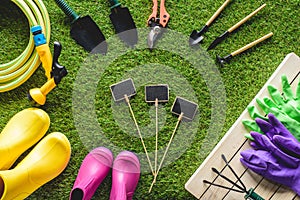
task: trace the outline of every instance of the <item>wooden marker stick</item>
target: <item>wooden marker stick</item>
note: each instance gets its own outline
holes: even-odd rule
[[[156,114],[155,121],[156,126],[155,131],[155,157],[154,176],[157,172],[157,163],[158,145],[158,130],[159,132],[158,123],[158,106],[159,102],[168,102],[169,98],[169,92],[168,85],[164,84],[160,84],[156,85],[151,85],[145,86],[145,101],[149,103],[154,103],[155,107]]]
[[[134,114],[134,113],[130,104],[130,103],[129,99],[127,95],[124,95],[125,100],[130,110],[130,112],[134,121],[136,127],[141,141],[146,155],[149,165],[151,169],[152,174],[155,175],[155,171],[154,173],[153,168],[148,154],[144,141],[140,132],[140,130],[135,117]]]
[[[158,143],[158,100],[156,97],[155,101],[156,115],[156,135],[155,150],[155,168],[154,166],[155,176],[157,173],[157,159]]]
[[[171,144],[176,132],[179,125],[182,119],[184,113],[181,113],[179,117],[178,116],[178,120],[172,134],[166,149],[163,156],[159,166],[156,173],[155,173],[153,182],[152,183],[150,187],[149,192],[150,193],[154,184],[155,184],[157,176],[162,166],[164,160],[169,149]]]

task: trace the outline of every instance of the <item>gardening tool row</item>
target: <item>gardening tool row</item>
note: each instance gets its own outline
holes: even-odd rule
[[[55,0],[56,3],[71,20],[71,27],[70,34],[73,39],[86,50],[90,52],[97,47],[96,52],[92,53],[99,53],[106,54],[107,50],[107,44],[105,40],[105,37],[100,29],[94,20],[89,16],[80,16],[63,0]],[[123,41],[129,46],[133,46],[138,42],[138,37],[135,24],[129,11],[127,7],[122,7],[118,0],[110,0],[111,8],[110,6],[111,12],[109,16],[112,23],[114,27],[116,33],[120,38]],[[96,46],[101,45],[98,47]]]
[[[193,30],[190,36],[189,42],[191,46],[194,46],[198,44],[204,39],[204,35],[215,20],[221,13],[230,2],[232,0],[226,0],[212,16],[201,29],[200,31]],[[264,4],[235,24],[218,37],[212,42],[211,43],[207,49],[207,51],[208,51],[214,48],[229,36],[238,30],[238,28],[250,19],[266,6],[266,4]],[[224,66],[224,63],[228,63],[231,58],[245,51],[263,41],[271,37],[273,35],[272,31],[264,36],[254,41],[235,51],[224,57],[223,58],[217,55],[217,62],[222,66]]]
[[[5,92],[13,89],[19,86],[31,76],[41,62],[48,80],[53,78],[53,72],[59,72],[53,69],[52,60],[49,46],[50,34],[50,19],[41,0],[36,4],[30,1],[28,5],[20,3],[16,3],[25,13],[31,23],[32,31],[34,38],[34,44],[30,43],[24,52],[26,56],[21,57],[1,66],[0,84],[0,92]],[[54,0],[57,4],[71,20],[71,27],[70,34],[73,39],[86,50],[93,53],[99,53],[106,54],[108,47],[103,33],[93,19],[89,16],[80,16],[63,0]],[[138,41],[138,35],[134,21],[127,7],[122,7],[118,0],[109,0],[111,13],[109,16],[117,34],[127,45],[132,47],[136,45]],[[150,29],[147,39],[149,50],[153,49],[157,40],[161,38],[167,27],[170,17],[165,5],[165,0],[161,0],[159,5],[158,0],[153,0],[153,5],[152,12],[148,18],[147,23]],[[195,30],[191,33],[189,41],[190,45],[194,46],[200,43],[204,39],[204,34],[223,10],[230,2],[230,0],[226,0],[220,8],[216,11],[199,32]],[[238,29],[242,25],[264,8],[267,4],[264,4],[224,32],[223,34],[215,39],[208,48],[208,50],[212,49],[220,43],[227,37]],[[272,32],[264,36],[231,53],[224,57],[217,56],[217,60],[222,66],[233,57],[243,52],[257,44],[271,37],[273,34]],[[43,87],[41,92],[36,91],[45,95],[57,85],[52,81]],[[19,73],[15,74],[10,72],[20,69]],[[44,104],[42,96],[39,104]],[[59,79],[66,75],[64,72]],[[35,47],[36,51],[30,52]],[[36,62],[28,62],[32,59]],[[60,68],[62,72],[67,70]],[[157,8],[160,7],[159,14]]]
[[[56,3],[71,20],[71,27],[70,34],[73,39],[86,50],[93,53],[99,53],[106,54],[107,50],[107,44],[104,36],[102,32],[93,19],[89,16],[80,16],[63,0],[55,0]],[[117,33],[121,40],[125,42],[128,46],[132,47],[137,44],[138,40],[138,35],[135,24],[131,15],[127,7],[122,7],[118,0],[110,0],[111,8],[110,6],[111,12],[109,16],[112,23],[115,29],[116,35]],[[149,17],[147,23],[151,29],[147,39],[149,49],[153,49],[156,40],[160,38],[163,32],[163,28],[166,28],[169,20],[170,16],[167,12],[165,6],[165,0],[161,0],[160,7],[160,14],[158,18],[157,16],[158,4],[157,0],[153,0],[153,9],[152,13]]]
[[[90,16],[79,17],[63,0],[55,0],[61,9],[72,19],[71,28],[71,37],[88,51],[92,51],[97,45],[101,45],[93,52],[95,53],[99,52],[105,54],[107,51],[107,43],[105,42],[105,38],[99,28]],[[132,47],[138,42],[138,35],[134,21],[127,7],[122,8],[120,3],[116,0],[110,0],[111,6],[111,11],[110,18],[119,37],[128,45]],[[165,7],[165,0],[161,0],[160,5],[160,12],[158,17],[158,0],[153,0],[153,5],[152,12],[147,21],[147,24],[150,28],[150,32],[147,39],[147,43],[150,50],[154,48],[155,43],[162,35],[166,29],[170,18],[170,16]],[[200,31],[193,30],[190,36],[189,42],[192,47],[200,43],[204,38],[204,33],[208,31],[209,28],[215,20],[230,2],[230,0],[226,0],[201,29]],[[238,28],[250,19],[266,6],[266,4],[264,4],[258,8],[231,27],[213,41],[206,50],[210,50],[214,48],[231,34],[239,29]],[[233,57],[245,51],[263,41],[271,37],[274,33],[270,32],[264,36],[231,53],[223,58],[217,55],[217,60],[222,67],[226,63]]]

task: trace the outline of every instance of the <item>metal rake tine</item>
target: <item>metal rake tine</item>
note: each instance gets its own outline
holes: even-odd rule
[[[217,184],[210,182],[206,180],[203,180],[203,182],[211,185],[226,189],[237,192],[242,193],[244,193],[244,191],[239,190],[232,188]]]
[[[225,161],[227,167],[228,165],[229,168],[237,179],[241,184],[245,191],[247,191],[246,187],[239,177],[235,172],[231,166],[230,167],[229,163],[226,158],[224,154],[221,155],[221,156],[224,161]]]
[[[242,187],[233,181],[231,180],[227,177],[221,174],[216,168],[212,168],[212,171],[219,175],[220,176],[227,181],[243,191],[244,192],[246,192],[245,188]]]

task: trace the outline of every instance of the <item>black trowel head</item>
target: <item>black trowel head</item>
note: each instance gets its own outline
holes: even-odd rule
[[[105,38],[103,34],[100,30],[96,23],[94,22],[90,16],[83,16],[85,17],[81,17],[74,21],[71,25],[71,29],[70,33],[72,38],[80,45],[86,50],[90,52],[96,47],[99,52],[99,53],[106,54],[107,52],[107,44],[105,40]],[[100,47],[96,46],[100,45]],[[98,52],[93,52],[96,53]]]
[[[109,16],[112,23],[115,29],[116,34],[118,34],[118,35],[122,41],[123,41],[128,45],[133,47],[133,46],[137,44],[138,40],[138,34],[136,28],[136,26],[128,8],[126,7],[125,7],[118,6],[111,9],[111,13]]]

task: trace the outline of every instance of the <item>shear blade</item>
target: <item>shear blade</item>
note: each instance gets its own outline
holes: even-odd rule
[[[151,49],[153,49],[155,41],[157,40],[159,35],[160,35],[161,31],[161,27],[157,26],[156,26],[152,28],[151,29],[151,30],[148,36],[148,47]]]

